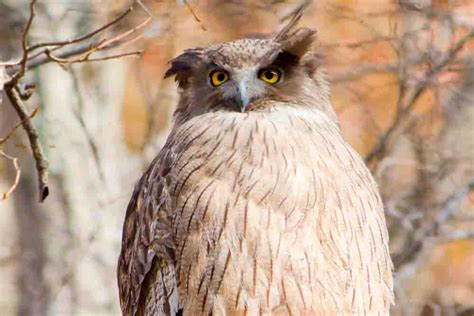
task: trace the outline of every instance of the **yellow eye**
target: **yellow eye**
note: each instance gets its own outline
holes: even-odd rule
[[[229,78],[229,76],[227,72],[220,70],[216,70],[210,73],[210,80],[211,84],[215,87],[219,86],[226,82]]]
[[[267,68],[269,69],[264,69],[260,71],[259,76],[260,79],[270,84],[274,84],[280,81],[281,77],[281,71],[277,69],[273,68]]]

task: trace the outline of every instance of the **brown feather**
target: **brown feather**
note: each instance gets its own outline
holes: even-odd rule
[[[182,54],[170,61],[171,65],[169,69],[165,72],[164,79],[174,75],[177,82],[180,87],[186,87],[188,83],[188,78],[190,77],[190,73],[195,69],[203,62],[202,49],[200,48],[196,48],[192,49],[188,49]]]
[[[274,40],[277,42],[281,42],[285,40],[289,37],[289,35],[293,28],[297,25],[301,18],[303,14],[303,8],[300,8],[292,15],[288,23],[275,35]]]
[[[299,57],[303,57],[310,49],[315,39],[316,31],[306,28],[300,28],[293,33],[289,36],[281,41],[281,43],[283,50],[293,54],[294,55]]]

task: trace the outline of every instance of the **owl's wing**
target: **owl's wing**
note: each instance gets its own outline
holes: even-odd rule
[[[127,209],[123,230],[121,253],[119,257],[117,274],[121,306],[123,314],[128,316],[141,315],[176,315],[179,308],[179,301],[174,261],[174,248],[169,219],[166,211],[169,201],[166,195],[167,191],[165,187],[166,176],[169,171],[169,161],[157,157],[148,170],[142,177],[135,189]]]

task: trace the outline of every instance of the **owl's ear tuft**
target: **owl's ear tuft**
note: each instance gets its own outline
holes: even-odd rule
[[[283,50],[301,58],[308,52],[311,50],[312,45],[316,38],[316,31],[308,28],[300,28],[290,34],[285,38],[280,41]]]
[[[301,28],[294,30],[302,16],[303,12],[303,8],[301,8],[292,16],[290,20],[280,31],[274,38],[275,41],[281,44],[283,50],[296,56],[300,58],[307,52],[309,51],[315,39],[316,31],[308,28]]]
[[[281,45],[282,51],[278,56],[276,60],[284,59],[287,61],[283,64],[292,65],[298,64],[303,67],[308,75],[312,77],[321,64],[322,60],[321,55],[317,54],[313,48],[313,44],[316,39],[316,31],[308,28],[301,28],[291,31],[291,28],[287,28],[283,35],[281,31],[276,38]],[[297,17],[296,21],[300,18]]]
[[[182,87],[186,86],[191,72],[194,68],[201,63],[202,59],[202,49],[190,49],[185,51],[180,55],[170,61],[171,67],[165,72],[164,79],[174,75],[176,76],[175,80],[177,81],[179,86]]]
[[[292,32],[294,28],[298,23],[302,16],[303,12],[302,8],[301,8],[295,12],[289,21],[278,33],[275,37],[274,40],[281,43],[282,42],[287,39]]]

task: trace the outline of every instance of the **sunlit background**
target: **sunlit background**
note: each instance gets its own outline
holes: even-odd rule
[[[394,315],[474,315],[474,93],[474,2],[470,0],[402,0],[262,1],[153,1],[39,0],[27,39],[30,44],[71,39],[90,32],[112,20],[133,5],[133,11],[104,31],[86,40],[85,44],[121,37],[111,49],[99,51],[87,58],[96,59],[144,50],[142,54],[89,62],[68,56],[64,62],[53,61],[27,70],[23,83],[36,83],[32,97],[24,102],[28,113],[39,110],[32,120],[49,163],[49,195],[43,203],[38,203],[38,178],[29,143],[21,127],[10,133],[20,120],[5,96],[0,107],[0,245],[0,315],[118,315],[119,311],[116,268],[125,209],[135,183],[163,144],[170,127],[177,93],[174,81],[162,79],[169,60],[187,48],[259,34],[272,34],[299,9],[305,10],[301,25],[317,29],[318,38],[316,49],[320,54],[332,85],[332,100],[347,140],[366,160],[378,182],[383,196],[391,239],[391,251],[396,270]],[[0,0],[0,61],[17,61],[22,55],[22,33],[29,17],[29,0]]]

